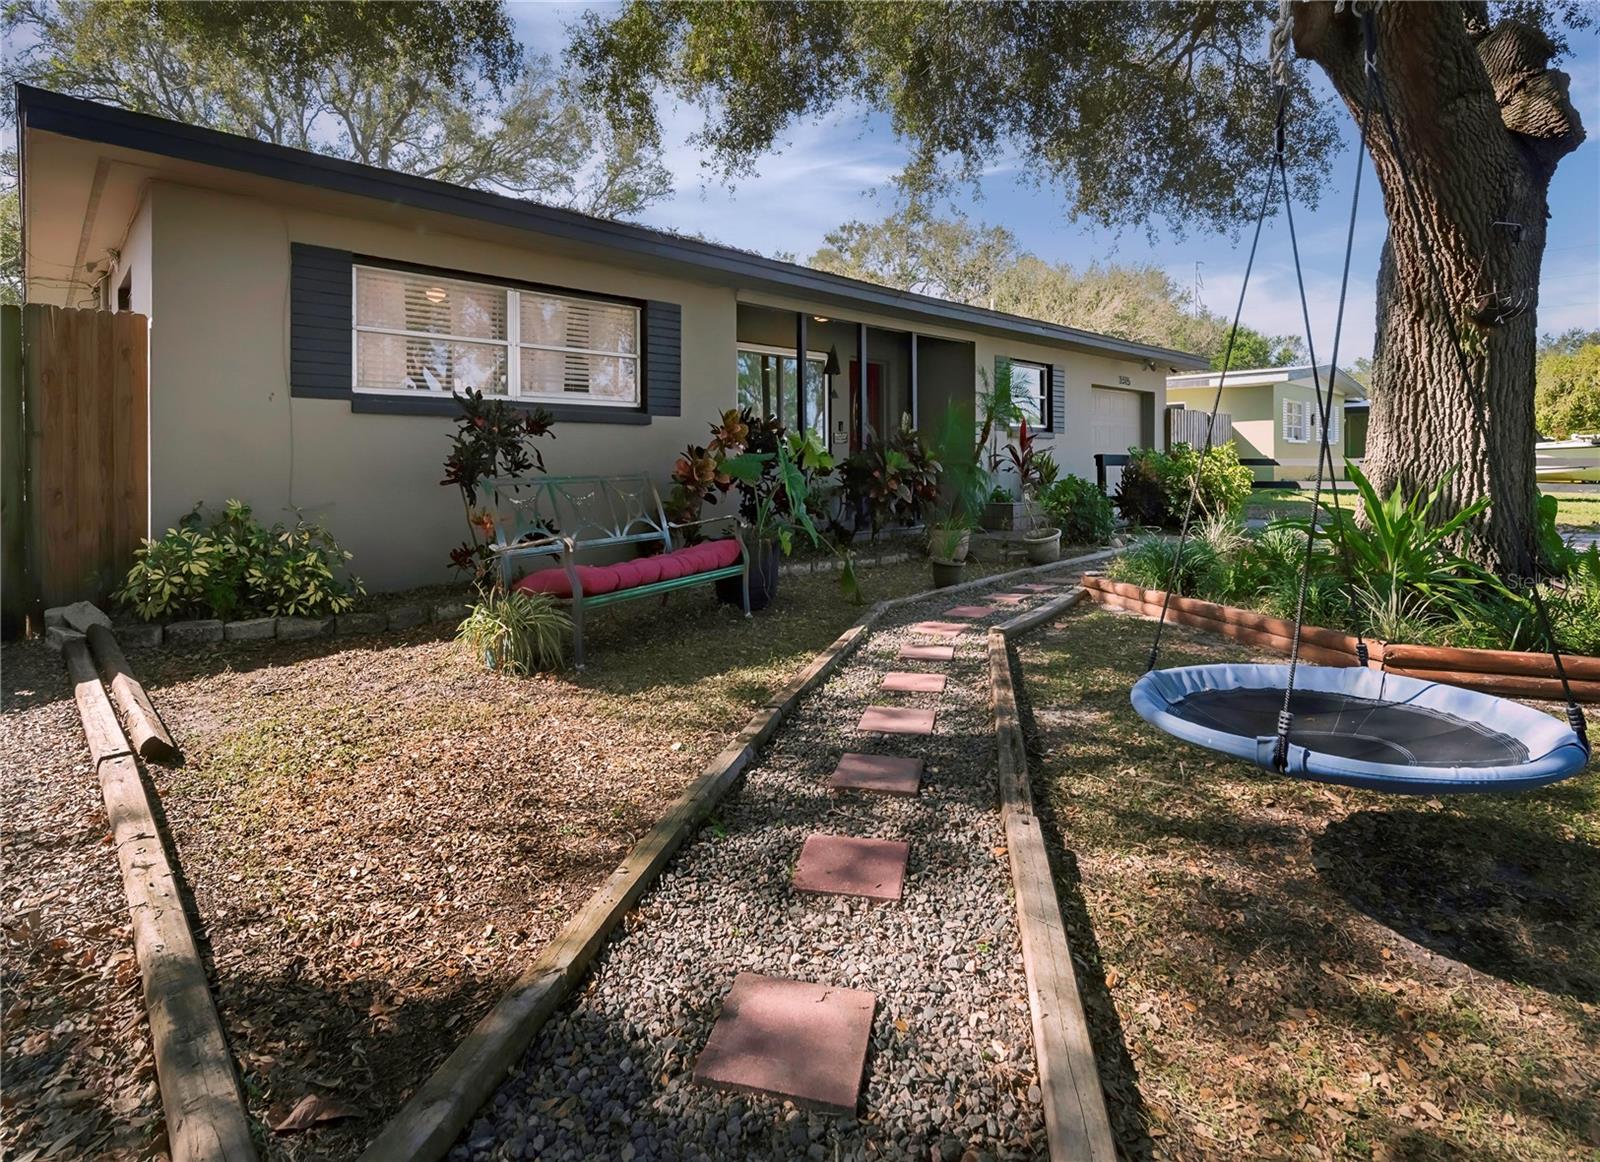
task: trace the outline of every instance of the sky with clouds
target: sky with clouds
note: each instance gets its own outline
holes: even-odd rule
[[[666,159],[675,176],[674,192],[642,215],[642,221],[769,254],[787,252],[803,257],[816,249],[826,232],[848,219],[881,217],[889,209],[889,183],[907,155],[882,118],[845,110],[821,122],[796,125],[779,149],[759,162],[754,173],[727,185],[709,175],[686,138],[700,122],[696,110],[664,106],[661,111],[668,137]],[[1159,233],[1152,241],[1141,226],[1108,231],[1068,221],[1054,192],[1017,181],[1015,172],[1002,165],[993,167],[963,207],[977,219],[1009,227],[1024,247],[1053,262],[1154,262],[1185,285],[1193,284],[1197,262],[1203,300],[1210,309],[1231,317],[1242,283],[1248,239],[1193,232],[1181,240]],[[1551,189],[1551,217],[1540,291],[1540,332],[1560,332],[1573,327],[1600,328],[1600,37],[1591,32],[1573,35],[1573,54],[1562,66],[1572,78],[1572,95],[1590,139],[1561,163]],[[1318,209],[1295,208],[1317,346],[1325,359],[1330,344],[1354,166],[1354,125],[1343,117],[1347,149],[1338,158]],[[1373,341],[1374,287],[1384,228],[1381,200],[1369,165],[1361,180],[1362,203],[1358,216],[1341,363],[1370,355]],[[1303,328],[1282,216],[1268,223],[1245,303],[1245,321],[1270,333],[1299,334]],[[584,5],[513,3],[519,30],[529,50],[559,56],[566,41],[566,26],[581,14]]]

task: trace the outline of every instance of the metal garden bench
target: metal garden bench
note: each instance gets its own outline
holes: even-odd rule
[[[540,476],[529,480],[489,479],[485,483],[494,500],[496,527],[493,549],[499,565],[501,582],[507,587],[547,593],[568,603],[573,627],[575,665],[584,665],[583,627],[585,610],[733,578],[740,579],[745,614],[750,616],[749,557],[743,534],[744,523],[735,512],[686,523],[669,522],[655,484],[645,475],[622,476]],[[734,536],[685,548],[674,548],[674,531],[731,521]],[[642,555],[611,564],[579,564],[579,554],[620,549],[635,545]],[[515,576],[520,564],[554,557],[559,565]]]

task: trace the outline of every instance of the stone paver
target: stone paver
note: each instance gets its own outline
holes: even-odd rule
[[[844,1114],[856,1112],[876,1000],[872,992],[793,981],[741,972],[724,1000],[722,1012],[694,1068],[694,1081],[722,1088],[777,1095],[812,1108]]]
[[[1034,596],[1028,593],[1008,592],[987,595],[988,601],[1010,605],[1020,604],[1029,600]]]
[[[906,644],[900,647],[897,657],[902,660],[913,660],[947,662],[954,661],[954,645]]]
[[[1017,589],[1037,593],[1050,592],[1060,587],[1058,583],[1033,582],[1029,583],[1018,584]]]
[[[793,875],[793,886],[796,891],[821,894],[857,896],[877,900],[896,901],[901,898],[910,846],[902,841],[862,838],[816,833],[807,837]]]
[[[924,764],[921,759],[902,756],[844,753],[827,784],[830,789],[871,791],[889,794],[912,796],[918,794]]]
[[[932,710],[881,706],[868,706],[858,724],[858,729],[864,732],[928,735],[932,733],[936,712]]]
[[[996,607],[990,606],[961,605],[945,610],[945,616],[966,619],[981,619],[1002,611]]]
[[[915,693],[943,693],[946,683],[946,675],[939,674],[898,671],[892,671],[884,675],[882,688],[887,691]]]
[[[935,620],[925,620],[917,623],[911,627],[913,632],[929,635],[948,638],[956,637],[967,631],[970,627],[963,623]]]

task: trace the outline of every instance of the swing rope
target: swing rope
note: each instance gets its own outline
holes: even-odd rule
[[[1230,368],[1252,270],[1274,186],[1272,178],[1275,161],[1269,161],[1260,204],[1235,313],[1229,332],[1216,391],[1208,417],[1204,442],[1194,472],[1180,527],[1179,538],[1174,552],[1161,608],[1147,660],[1147,672],[1157,667],[1162,634],[1183,560],[1183,554],[1197,501],[1205,459],[1213,447],[1215,427],[1227,375]],[[1281,140],[1288,89],[1280,89],[1276,114],[1278,133]]]

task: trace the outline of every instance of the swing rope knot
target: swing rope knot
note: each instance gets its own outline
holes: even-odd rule
[[[1287,771],[1288,763],[1289,738],[1294,715],[1289,710],[1280,710],[1277,717],[1277,734],[1273,757],[1273,767],[1281,773]]]

